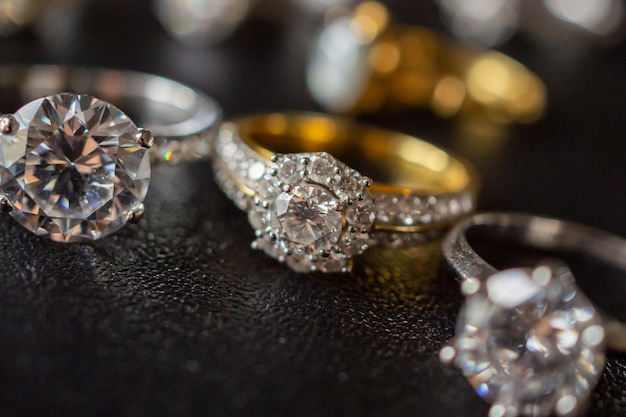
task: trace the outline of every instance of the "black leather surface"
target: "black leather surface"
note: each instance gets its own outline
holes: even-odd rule
[[[144,220],[94,244],[64,245],[38,239],[7,217],[0,219],[0,416],[157,416],[485,416],[488,409],[456,370],[439,364],[437,350],[452,336],[455,316],[462,301],[457,285],[442,264],[437,242],[404,251],[370,250],[350,275],[297,275],[248,247],[253,234],[243,213],[238,212],[213,184],[209,163],[155,167]],[[418,111],[370,117],[369,122],[418,135],[445,146],[475,162],[483,178],[480,209],[521,210],[580,221],[626,237],[626,158],[625,95],[626,49],[579,51],[537,45],[520,38],[503,49],[532,68],[547,82],[551,98],[549,115],[537,125],[515,128],[494,139],[481,132],[473,137],[457,125]],[[318,110],[304,89],[304,58],[314,25],[305,19],[283,24],[272,16],[252,21],[227,43],[214,48],[188,49],[166,38],[143,2],[116,1],[90,3],[77,23],[77,33],[59,28],[52,37],[28,33],[0,42],[1,62],[41,62],[109,66],[159,73],[194,85],[219,99],[228,115],[262,110]],[[604,374],[593,396],[589,416],[626,416],[626,358],[611,353]],[[427,2],[397,1],[390,5],[404,20],[437,27],[435,6]]]

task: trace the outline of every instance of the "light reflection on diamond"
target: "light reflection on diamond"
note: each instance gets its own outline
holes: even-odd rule
[[[276,209],[278,221],[280,222],[281,230],[289,246],[307,253],[312,253],[321,249],[329,249],[337,242],[342,230],[342,214],[333,208],[336,204],[335,198],[323,187],[315,185],[307,185],[303,186],[296,186],[289,192],[283,192],[276,201]]]
[[[61,241],[78,241],[96,239],[114,232],[125,224],[131,211],[139,206],[146,195],[150,174],[150,166],[146,151],[133,137],[138,130],[129,118],[116,107],[90,96],[64,93],[36,100],[22,107],[15,115],[21,126],[14,137],[2,136],[0,141],[2,174],[1,191],[13,208],[11,215],[28,229],[39,235],[48,235],[51,239]]]
[[[457,321],[457,332],[453,345],[457,353],[454,362],[463,372],[477,393],[493,404],[490,415],[498,415],[502,410],[525,416],[547,416],[556,411],[569,408],[585,400],[596,383],[604,365],[604,332],[599,317],[588,299],[576,288],[569,270],[561,266],[541,266],[533,271],[542,277],[540,286],[534,280],[532,271],[520,269],[507,270],[494,274],[474,293],[467,297]]]
[[[257,237],[254,247],[261,249],[274,258],[286,262],[289,267],[298,272],[345,272],[350,270],[352,264],[350,259],[366,250],[370,241],[370,232],[374,219],[374,204],[364,181],[358,181],[359,174],[331,156],[325,153],[284,154],[276,159],[275,175],[267,174],[254,186],[258,191],[255,198],[257,204],[250,210],[249,219],[255,229]],[[355,187],[338,188],[330,186],[355,180]]]

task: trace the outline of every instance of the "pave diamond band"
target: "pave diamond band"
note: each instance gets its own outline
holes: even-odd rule
[[[28,67],[8,66],[0,68],[0,90],[7,93],[1,97],[22,101],[32,100],[15,112],[0,117],[0,195],[3,209],[30,231],[56,241],[69,242],[94,240],[114,232],[130,220],[137,221],[144,214],[143,201],[148,189],[152,162],[179,162],[208,157],[222,114],[216,103],[199,92],[174,81],[146,74],[110,70],[44,66]],[[134,111],[140,127],[112,102]]]
[[[450,344],[441,350],[440,357],[445,362],[453,362],[463,373],[479,395],[492,404],[489,416],[579,416],[604,367],[605,343],[611,349],[621,351],[626,350],[626,324],[599,310],[577,286],[570,268],[559,262],[543,262],[531,268],[517,268],[498,271],[477,254],[468,241],[468,237],[486,237],[494,241],[501,250],[502,242],[531,249],[554,252],[577,263],[583,260],[585,269],[590,261],[596,266],[593,271],[613,271],[622,276],[626,271],[626,240],[578,224],[521,214],[485,213],[475,215],[458,223],[443,241],[444,256],[461,281],[461,289],[466,299],[458,316],[455,337]],[[620,304],[624,294],[616,294]],[[597,263],[607,269],[597,268]]]
[[[415,233],[444,228],[474,209],[476,185],[472,168],[437,147],[412,137],[361,125],[342,119],[318,114],[266,114],[244,117],[223,125],[215,143],[213,163],[217,182],[238,207],[246,211],[257,236],[253,245],[299,272],[344,272],[350,270],[352,258],[362,253],[375,242],[372,232]],[[337,158],[345,158],[387,178],[387,184],[379,184]]]

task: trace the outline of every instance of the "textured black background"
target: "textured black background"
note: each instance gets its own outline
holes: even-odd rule
[[[208,163],[155,168],[144,221],[100,242],[82,245],[55,244],[29,234],[9,218],[0,219],[0,415],[213,416],[486,416],[487,408],[456,370],[440,365],[437,350],[452,336],[454,319],[462,300],[455,282],[442,265],[437,243],[404,251],[371,250],[348,276],[297,275],[248,247],[253,234],[246,220],[214,186]],[[419,111],[368,117],[369,122],[422,136],[456,151],[474,162],[483,177],[480,210],[521,210],[575,220],[626,236],[625,96],[626,48],[583,50],[541,45],[518,36],[502,50],[527,64],[545,80],[550,93],[549,115],[539,124],[513,129],[493,137],[463,133],[459,126]],[[297,16],[287,22],[277,18],[287,10],[269,7],[225,44],[212,48],[190,49],[166,37],[144,1],[94,1],[71,24],[49,27],[46,35],[28,32],[0,43],[0,61],[27,63],[66,63],[136,69],[166,75],[198,87],[219,99],[228,115],[264,110],[318,110],[304,87],[305,54],[316,23]],[[612,354],[594,396],[589,416],[623,416],[626,412],[626,359]],[[405,21],[439,28],[437,10],[431,2],[390,1],[391,9]],[[587,276],[588,283],[602,277]]]

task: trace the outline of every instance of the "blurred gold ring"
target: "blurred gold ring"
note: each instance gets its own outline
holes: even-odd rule
[[[319,36],[308,66],[307,80],[311,93],[320,104],[332,112],[351,114],[374,112],[383,109],[412,106],[429,107],[440,116],[447,117],[459,114],[484,117],[500,124],[533,122],[543,114],[546,103],[546,90],[541,80],[522,64],[507,56],[492,50],[477,52],[460,46],[424,28],[393,23],[386,8],[378,2],[368,1],[351,10],[340,8],[328,12],[326,25]]]
[[[344,272],[350,270],[352,257],[361,254],[373,243],[372,231],[411,233],[444,228],[474,209],[477,183],[473,167],[433,145],[411,136],[362,125],[340,118],[317,114],[296,114],[262,114],[240,118],[223,125],[216,141],[213,158],[217,181],[225,192],[241,209],[246,210],[257,237],[253,245],[299,272]],[[384,181],[377,183],[334,157],[349,161],[351,165]]]

